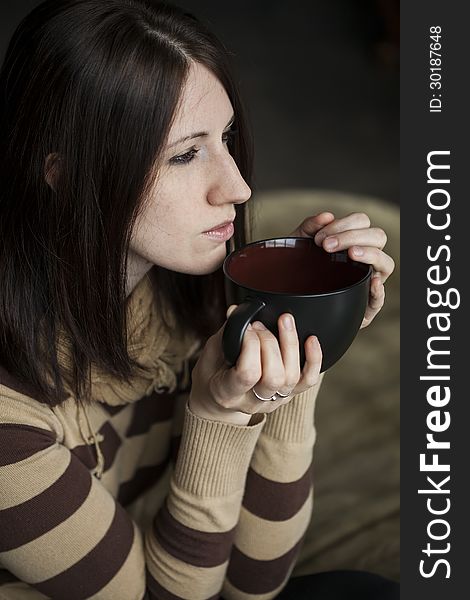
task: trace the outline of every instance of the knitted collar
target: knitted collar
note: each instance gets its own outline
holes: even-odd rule
[[[179,373],[184,372],[186,358],[195,352],[201,342],[191,335],[177,327],[173,314],[169,311],[164,312],[165,321],[171,326],[171,331],[168,330],[158,312],[154,292],[154,284],[150,274],[146,274],[134,289],[127,301],[128,319],[128,350],[130,355],[142,368],[129,384],[122,382],[92,366],[91,371],[91,394],[92,400],[114,406],[123,405],[134,402],[154,391],[162,391],[173,392],[177,386]],[[70,364],[67,353],[63,345],[59,345],[60,360],[62,364]]]
[[[165,319],[174,327],[170,334],[157,313],[153,284],[151,276],[145,276],[134,289],[128,300],[128,343],[129,353],[143,368],[141,373],[134,377],[130,385],[116,380],[108,375],[104,375],[92,367],[91,394],[93,400],[113,406],[117,406],[132,403],[156,391],[174,392],[179,382],[184,388],[189,384],[190,374],[187,358],[195,353],[200,345],[200,341],[177,329],[172,314],[165,314]],[[76,421],[82,438],[86,444],[95,446],[97,463],[92,472],[99,480],[102,476],[104,467],[104,459],[100,444],[105,438],[92,427],[86,405],[76,402]]]

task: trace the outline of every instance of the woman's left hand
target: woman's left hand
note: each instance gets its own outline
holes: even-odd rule
[[[305,219],[294,232],[288,235],[295,237],[313,237],[317,245],[322,247],[329,252],[335,252],[347,249],[349,257],[356,261],[372,265],[373,269],[370,288],[369,301],[362,324],[361,329],[369,325],[381,309],[384,303],[385,295],[384,283],[394,270],[395,264],[392,258],[383,251],[388,238],[382,228],[372,227],[367,213],[352,213],[345,217],[336,220],[331,212],[323,212]]]

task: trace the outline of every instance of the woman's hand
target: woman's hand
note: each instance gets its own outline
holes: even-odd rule
[[[235,365],[230,368],[223,355],[222,336],[225,324],[213,335],[207,341],[192,372],[192,384],[189,402],[191,411],[202,418],[236,424],[247,425],[256,413],[269,413],[292,400],[293,396],[307,390],[319,381],[322,358],[320,345],[316,336],[310,336],[305,343],[306,362],[300,373],[299,341],[294,320],[287,312],[279,317],[278,324],[280,341],[258,321],[248,326],[244,335],[240,355]],[[252,391],[253,387],[261,397],[268,398],[278,391],[289,396],[271,401],[258,400]],[[292,318],[292,329],[286,328],[283,317]],[[237,305],[231,305],[227,311],[228,317]]]
[[[384,303],[385,295],[384,283],[394,270],[395,264],[392,258],[382,250],[388,240],[385,232],[380,228],[372,227],[369,217],[364,213],[352,213],[343,218],[337,219],[329,212],[325,212],[306,218],[290,236],[299,237],[313,237],[318,246],[322,245],[327,252],[336,252],[347,248],[349,257],[356,261],[372,265],[373,269],[368,305],[361,326],[363,328],[369,325],[381,309]]]

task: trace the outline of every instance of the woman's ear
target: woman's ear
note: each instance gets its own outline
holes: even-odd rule
[[[59,167],[61,159],[57,153],[51,153],[46,157],[45,162],[44,174],[46,182],[55,192],[56,184],[59,172]]]

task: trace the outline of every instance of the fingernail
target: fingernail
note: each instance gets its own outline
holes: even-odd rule
[[[290,315],[285,315],[282,319],[282,321],[283,325],[286,330],[293,330],[294,326],[294,324],[293,317]]]
[[[252,327],[257,330],[266,330],[266,328],[263,323],[262,323],[259,321],[254,321],[256,322],[252,323]]]
[[[337,238],[327,238],[325,242],[324,247],[329,250],[333,249],[338,245],[338,241]]]
[[[353,249],[353,253],[357,256],[362,256],[364,254],[364,250],[360,247],[354,247]]]

